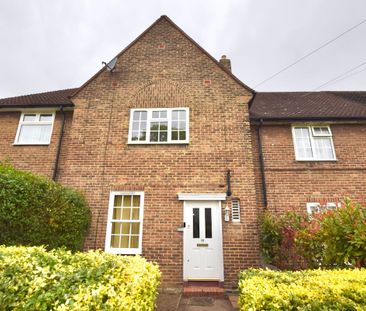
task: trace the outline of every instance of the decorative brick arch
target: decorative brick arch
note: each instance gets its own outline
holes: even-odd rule
[[[142,86],[132,97],[131,100],[131,107],[141,108],[156,107],[154,108],[177,107],[187,107],[187,97],[185,92],[182,86],[178,83],[166,80],[156,80]]]

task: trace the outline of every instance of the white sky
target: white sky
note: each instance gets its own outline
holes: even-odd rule
[[[217,59],[224,53],[232,60],[233,73],[245,83],[259,91],[310,91],[366,61],[366,23],[349,33],[292,68],[257,88],[255,86],[260,82],[366,18],[366,0],[187,0],[183,1],[163,0],[158,1],[94,0],[0,0],[0,58],[2,63],[0,73],[0,97],[5,97],[79,86],[101,68],[101,61],[109,61],[113,57],[163,14],[167,15],[190,36]],[[356,70],[354,75],[325,87],[321,90],[366,90],[366,63]]]

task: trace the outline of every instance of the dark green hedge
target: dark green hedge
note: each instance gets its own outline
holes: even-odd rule
[[[90,212],[83,195],[77,191],[64,187],[59,184],[28,172],[20,171],[5,163],[0,163],[0,244],[11,245],[45,245],[49,249],[60,247],[65,247],[71,250],[78,250],[82,249],[85,235],[86,235],[90,222]]]

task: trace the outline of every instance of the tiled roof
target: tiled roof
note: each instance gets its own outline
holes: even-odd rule
[[[260,92],[256,94],[250,108],[250,116],[252,120],[260,119],[267,120],[288,120],[323,119],[366,119],[366,92],[353,91],[347,92],[323,91],[325,92]]]
[[[69,98],[78,88],[73,88],[71,89],[67,89],[34,94],[0,99],[0,108],[7,108],[40,107],[53,107],[61,105],[67,107],[71,107],[74,105]]]

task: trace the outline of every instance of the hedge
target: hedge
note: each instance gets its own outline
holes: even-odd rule
[[[160,276],[158,266],[138,256],[121,256],[104,253],[100,251],[92,251],[85,253],[77,252],[73,254],[69,251],[61,249],[47,251],[42,247],[10,247],[0,246],[0,310],[129,310],[154,310],[155,302]]]
[[[65,187],[57,183],[40,176],[35,175],[29,172],[20,171],[5,163],[0,163],[0,244],[9,245],[21,245],[34,246],[45,245],[49,249],[63,246],[72,250],[82,250],[84,239],[90,223],[90,212],[83,195],[75,190]]]
[[[240,297],[239,298],[240,310],[349,310],[366,310],[366,269],[342,270],[308,270],[293,272],[285,272],[255,269],[251,269],[241,272],[239,282]]]

